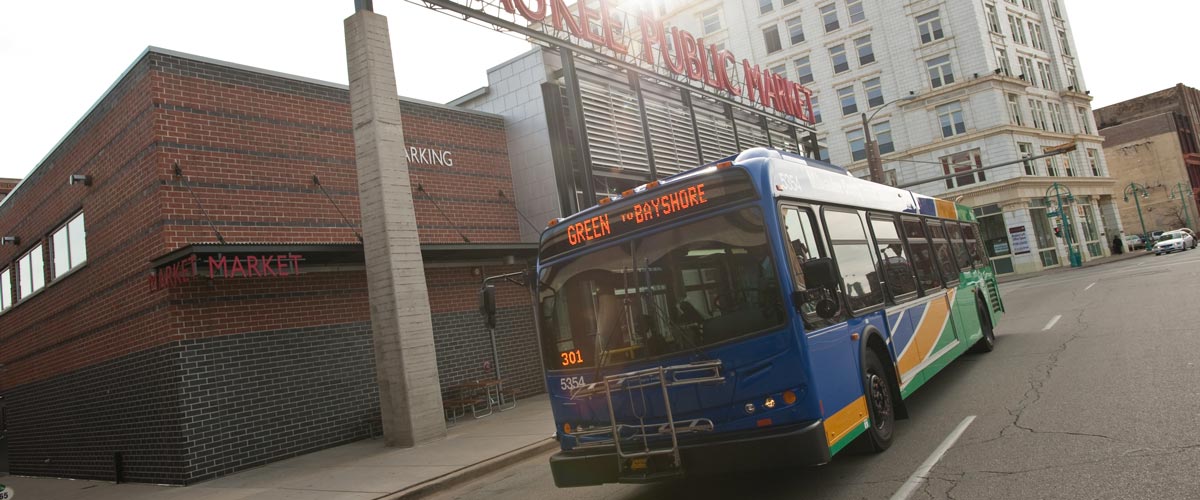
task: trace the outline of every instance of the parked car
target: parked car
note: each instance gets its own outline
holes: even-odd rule
[[[1196,234],[1189,228],[1184,227],[1186,228],[1181,228],[1174,230],[1177,231],[1181,231],[1186,233],[1193,237],[1193,239],[1196,239]]]
[[[1196,247],[1196,240],[1188,233],[1181,231],[1171,231],[1163,233],[1154,246],[1153,249],[1156,255],[1160,255],[1177,251],[1185,251]]]
[[[1142,235],[1128,235],[1124,238],[1126,243],[1130,249],[1136,249],[1145,248],[1145,242],[1141,236]]]

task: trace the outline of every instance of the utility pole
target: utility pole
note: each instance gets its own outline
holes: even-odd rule
[[[1150,248],[1149,234],[1146,229],[1138,195],[1140,190],[1141,198],[1149,198],[1149,190],[1144,186],[1135,182],[1131,182],[1124,190],[1124,200],[1127,204],[1132,193],[1136,205],[1142,232],[1143,244],[1148,248]]]
[[[1186,186],[1181,182],[1177,182],[1176,189],[1172,191],[1171,195],[1172,199],[1178,195],[1182,203],[1182,208],[1185,218],[1187,228],[1192,228],[1192,223],[1190,217],[1190,211],[1187,203],[1187,199],[1192,196],[1192,190]],[[1189,194],[1185,197],[1185,192]]]
[[[407,161],[404,151],[404,141],[387,18],[373,12],[372,0],[355,0],[355,13],[344,21],[350,98],[362,221],[362,232],[384,440],[387,446],[407,447],[445,436],[446,432],[428,297]]]
[[[911,101],[917,97],[911,91],[909,95],[881,104],[869,117],[865,112],[861,113],[864,135],[864,145],[869,172],[869,179],[873,182],[883,184],[884,183],[881,158],[877,142],[872,138],[870,128],[870,121],[876,114],[887,106],[896,102]]]
[[[1074,199],[1073,195],[1065,185],[1055,182],[1046,190],[1046,196],[1048,199],[1050,190],[1054,191],[1057,203],[1059,215],[1068,251],[1068,258],[1071,267],[1080,267],[1082,263],[1081,255],[1077,252],[1073,244],[1070,228],[1072,224],[1068,217],[1067,211],[1064,209],[1063,202],[1062,191],[1066,192],[1068,203]]]

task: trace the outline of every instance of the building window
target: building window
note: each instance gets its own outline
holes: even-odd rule
[[[1009,93],[1007,96],[1010,119],[1011,123],[1018,126],[1023,126],[1023,121],[1021,117],[1022,115],[1018,95]]]
[[[713,33],[722,29],[721,12],[720,6],[703,12],[700,15],[702,26],[702,30],[705,35]]]
[[[760,14],[765,14],[771,12],[774,8],[773,4],[773,0],[759,0]]]
[[[982,167],[981,154],[978,148],[973,150],[957,153],[939,158],[945,174],[949,175],[964,172],[960,175],[946,179],[946,189],[952,189],[956,187],[962,187],[986,180],[985,173],[981,171],[970,173],[970,171]]]
[[[1032,157],[1034,149],[1032,143],[1026,143],[1020,142],[1017,143],[1020,157],[1025,158]],[[1027,160],[1022,162],[1024,167],[1025,175],[1029,175],[1032,176],[1037,175],[1035,163]]]
[[[1018,55],[1018,60],[1021,71],[1020,78],[1028,82],[1035,87],[1037,86],[1037,80],[1033,62],[1031,59]]]
[[[781,50],[782,48],[778,27],[776,26],[772,26],[763,30],[763,35],[766,49],[768,53],[773,53]]]
[[[874,108],[884,104],[884,99],[880,79],[878,76],[864,81],[863,83],[864,89],[868,98],[868,108]]]
[[[997,60],[997,64],[1003,75],[1008,76],[1012,76],[1009,58],[1008,58],[1006,49],[999,47],[996,50]]]
[[[1056,157],[1053,156],[1045,158],[1045,163],[1048,176],[1056,177],[1060,175],[1058,170],[1058,166]]]
[[[22,256],[18,262],[19,298],[25,298],[44,287],[45,281],[43,248],[41,243],[33,248],[30,252]]]
[[[1053,80],[1053,73],[1052,66],[1048,63],[1037,61],[1038,73],[1041,79],[1042,88],[1054,91],[1055,87]]]
[[[1093,148],[1087,148],[1087,155],[1090,168],[1093,176],[1100,177],[1101,173],[1098,158],[1099,155],[1097,150]]]
[[[846,116],[857,112],[858,110],[853,86],[849,86],[837,90],[838,97],[841,105],[843,116]]]
[[[1024,29],[1025,28],[1018,17],[1011,15],[1007,15],[1014,42],[1023,45],[1027,45],[1027,41]]]
[[[848,60],[845,49],[844,44],[840,44],[829,48],[830,56],[833,68],[835,74],[847,71],[849,68]]]
[[[995,4],[986,4],[985,6],[989,28],[992,33],[998,34],[1002,34],[1002,32]]]
[[[1058,35],[1061,47],[1062,54],[1068,56],[1072,56],[1069,42],[1065,31],[1059,29]]]
[[[1060,8],[1057,0],[1050,0],[1051,12],[1053,17],[1061,19],[1062,17]]]
[[[966,133],[966,129],[962,107],[958,101],[938,106],[936,110],[942,133],[943,138],[947,138]]]
[[[818,146],[818,157],[817,159],[822,161],[829,162],[830,158],[828,148],[824,146]]]
[[[922,44],[926,44],[944,38],[944,33],[940,19],[938,9],[924,14],[917,17],[917,25],[920,38]]]
[[[1090,113],[1088,111],[1085,107],[1077,107],[1076,111],[1079,119],[1082,132],[1089,135],[1093,134],[1091,124],[1089,118]]]
[[[825,32],[828,33],[836,30],[840,28],[840,26],[836,10],[836,5],[831,3],[819,9],[824,25]]]
[[[862,160],[866,158],[865,139],[863,129],[854,129],[846,133],[846,138],[851,152],[852,160],[857,161]]]
[[[12,286],[12,282],[11,269],[6,269],[2,272],[0,272],[0,294],[0,310],[6,310],[13,305]]]
[[[798,0],[783,0],[782,3],[782,5],[787,6],[795,3]]]
[[[1032,22],[1028,22],[1029,34],[1030,41],[1033,48],[1041,50],[1046,50],[1043,42],[1041,26],[1039,24]]]
[[[53,275],[55,279],[86,262],[87,257],[86,250],[86,235],[84,225],[84,214],[80,212],[66,224],[53,233],[52,238],[53,268]]]
[[[812,83],[814,80],[809,56],[804,56],[795,60],[794,63],[797,69],[798,80],[797,81],[802,84]]]
[[[866,18],[862,0],[847,0],[847,10],[849,17],[850,24],[855,24],[866,20]]]
[[[1065,124],[1065,117],[1062,112],[1062,106],[1056,103],[1050,102],[1048,105],[1050,109],[1051,127],[1054,132],[1063,133],[1067,132]]]
[[[930,60],[926,61],[928,74],[930,79],[932,88],[936,88],[954,83],[954,77],[950,61],[949,55],[944,55]]]
[[[1042,101],[1033,99],[1029,99],[1028,104],[1029,102],[1033,124],[1033,127],[1044,130],[1048,130],[1045,110]]]
[[[1076,172],[1072,158],[1072,154],[1068,153],[1068,154],[1063,155],[1065,166],[1065,170],[1066,176],[1071,177],[1076,176]]]
[[[805,41],[805,36],[803,30],[801,17],[799,16],[786,20],[786,24],[790,39],[790,43],[794,45]]]
[[[1034,4],[1032,0],[1021,0],[1022,5],[1025,9],[1032,10],[1036,10],[1036,6]]]
[[[873,139],[877,146],[880,154],[894,153],[895,149],[891,131],[890,122],[884,121],[872,126]]]
[[[1066,67],[1067,81],[1071,91],[1072,90],[1078,92],[1083,92],[1079,84],[1077,74],[1075,68],[1069,66]]]
[[[875,61],[870,34],[856,39],[855,38],[854,42],[858,55],[860,66],[863,65],[869,64]]]
[[[822,122],[822,118],[821,113],[818,96],[815,95],[811,97],[810,102],[812,109],[813,114],[814,124],[819,124]]]

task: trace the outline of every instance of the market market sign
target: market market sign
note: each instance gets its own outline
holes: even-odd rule
[[[645,9],[632,13],[614,7],[609,0],[576,1],[573,9],[566,5],[566,0],[474,0],[465,5],[451,0],[423,0],[423,4],[434,10],[446,10],[530,37],[535,41],[550,46],[561,46],[593,56],[601,61],[669,81],[682,81],[694,90],[704,89],[708,95],[746,107],[778,114],[790,120],[813,124],[811,90],[743,58],[740,64],[732,53],[676,27],[670,27]]]
[[[223,279],[260,277],[265,278],[281,278],[300,276],[300,265],[303,255],[290,252],[285,254],[241,255],[210,255],[202,260],[196,255],[191,255],[176,262],[152,270],[148,280],[148,285],[151,290],[160,290],[187,285],[193,278],[206,277],[215,280]]]

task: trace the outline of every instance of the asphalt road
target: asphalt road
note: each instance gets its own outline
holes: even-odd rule
[[[885,454],[842,454],[823,467],[645,485],[611,485],[557,490],[548,471],[549,452],[438,494],[435,498],[488,499],[564,498],[575,500],[599,499],[724,498],[818,499],[835,498],[889,499],[893,497],[957,426],[974,416],[959,439],[944,453],[908,498],[996,499],[1093,498],[1132,499],[1200,499],[1200,306],[1200,249],[1161,257],[1148,256],[1010,283],[1001,287],[1008,312],[997,329],[997,348],[993,353],[963,356],[908,400],[911,419],[898,422],[895,444]]]

